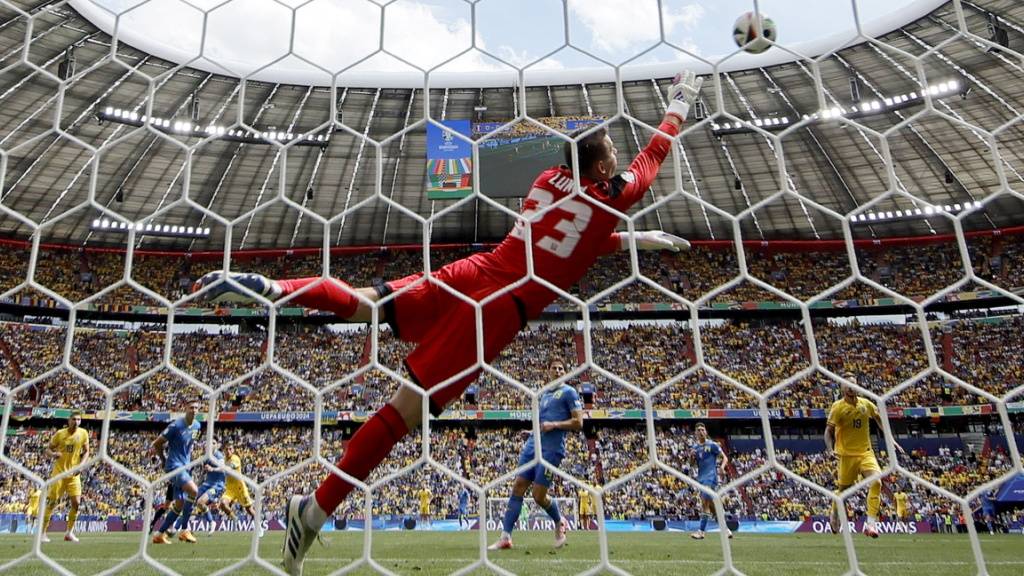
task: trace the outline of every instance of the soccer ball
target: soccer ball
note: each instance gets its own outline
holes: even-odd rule
[[[737,19],[734,25],[734,39],[737,45],[749,53],[758,54],[764,52],[773,45],[767,41],[775,41],[777,37],[777,32],[775,24],[771,19],[762,14],[760,15],[761,25],[761,34],[755,25],[757,16],[752,12],[746,12]]]

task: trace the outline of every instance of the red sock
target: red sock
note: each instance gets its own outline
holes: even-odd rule
[[[390,453],[394,445],[408,433],[407,426],[398,411],[388,403],[359,428],[348,444],[343,456],[337,465],[339,469],[360,480],[364,480]],[[334,474],[330,474],[321,483],[315,493],[316,502],[329,516],[355,487]]]
[[[358,307],[359,301],[356,297],[342,289],[338,284],[350,286],[339,280],[332,282],[324,279],[320,284],[302,293],[290,301],[309,308],[332,312],[344,318],[352,316]],[[276,281],[282,289],[282,295],[286,296],[314,283],[321,281],[321,277],[314,277]]]

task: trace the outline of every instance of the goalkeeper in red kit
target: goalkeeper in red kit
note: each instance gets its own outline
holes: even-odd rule
[[[535,213],[574,193],[571,147],[565,144],[567,165],[547,169],[537,177],[524,202],[522,214],[512,232],[492,251],[473,255],[447,265],[434,272],[433,277],[477,303],[527,276],[527,250],[532,251],[534,275],[567,292],[602,254],[629,248],[630,235],[613,233],[620,220],[602,206],[624,213],[642,198],[654,180],[673,142],[657,133],[624,172],[617,173],[617,150],[603,127],[587,134],[576,142],[581,193],[539,216]],[[352,288],[337,279],[311,278],[273,281],[257,274],[215,272],[205,275],[195,283],[194,292],[213,285],[206,296],[219,301],[252,300],[246,291],[274,300],[307,289],[291,299],[300,305],[334,313],[352,322],[370,322],[373,303],[409,287],[381,305],[382,316],[399,339],[418,344],[404,361],[412,380],[425,391],[435,389],[429,396],[431,413],[438,414],[478,376],[479,368],[462,375],[478,362],[475,308],[434,283],[423,280],[420,273],[373,287]],[[404,386],[354,434],[336,467],[362,482],[388,455],[395,444],[423,420],[421,393]],[[353,489],[354,485],[333,474],[327,476],[313,494],[291,496],[286,509],[287,524],[283,554],[285,571],[294,576],[302,573],[303,558],[325,521]],[[532,279],[482,305],[483,361],[492,362],[530,319],[535,319],[558,294]],[[676,136],[700,90],[701,82],[692,72],[678,74],[668,90],[669,104],[658,130]],[[678,250],[690,246],[685,240],[659,231],[635,233],[636,248]],[[527,225],[531,233],[527,246]]]

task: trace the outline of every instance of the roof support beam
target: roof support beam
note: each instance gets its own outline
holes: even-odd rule
[[[586,116],[593,116],[593,111],[589,97],[589,93],[585,84],[581,84],[581,96],[586,112]]]
[[[114,201],[119,190],[123,190],[129,180],[147,157],[152,148],[161,140],[161,136],[153,136],[138,156],[104,203],[104,207],[109,207]],[[174,115],[183,110],[190,100],[190,95],[184,95],[175,110]],[[193,93],[203,88],[213,75],[208,73],[204,79],[193,89]],[[137,113],[145,108],[148,97],[135,105],[132,111]],[[165,76],[155,89],[154,93],[171,80],[173,76]],[[84,247],[94,234],[94,230],[90,227],[82,243]],[[82,220],[76,227],[84,227],[88,225],[86,220]],[[97,196],[101,192],[97,189]],[[127,164],[127,160],[122,165]]]
[[[373,122],[376,109],[382,90],[378,88],[374,95],[360,141],[358,150],[350,181],[348,186],[344,208],[343,210],[347,210],[351,202],[352,195],[358,175],[370,128]],[[347,220],[347,213],[341,219],[336,240],[336,244],[340,243],[342,234]]]
[[[88,119],[92,111],[101,104],[106,97],[125,81],[147,61],[148,56],[136,66],[124,73],[103,92],[81,111],[69,125],[66,131],[72,132]],[[52,203],[46,213],[38,221],[45,222],[50,216],[93,162],[93,156],[90,156],[82,165],[71,180]],[[41,154],[37,155],[26,171],[21,174],[16,182],[8,189],[8,193],[31,172],[34,167],[38,165],[46,154],[50,150],[62,139],[58,136],[54,138]],[[118,127],[102,144],[110,142],[122,127]],[[34,207],[39,206],[43,198],[40,198]]]
[[[1023,35],[1024,35],[1024,26],[999,14],[994,13],[981,7],[969,0],[961,0],[961,4],[969,7],[986,16],[992,16],[999,22],[1005,25]]]
[[[854,128],[874,154],[878,163],[885,164],[885,159],[873,140],[856,124],[848,125]],[[842,105],[830,89],[822,84],[822,90],[825,97],[835,106],[842,107]],[[862,83],[870,89],[877,95],[879,94],[869,80],[858,73],[858,76]],[[812,73],[802,63],[798,63],[801,70],[813,81],[814,77]],[[848,63],[836,54],[832,56],[847,68],[856,73]],[[898,175],[894,173],[896,184],[904,191],[906,191],[906,187]],[[930,232],[936,233],[927,217],[924,221]],[[873,228],[868,229],[874,238],[875,233]],[[910,200],[916,209],[918,206],[916,201]],[[894,111],[901,118],[904,116],[898,111]]]
[[[1,147],[7,140],[49,107],[57,99],[57,94],[55,93],[39,106],[30,114],[22,119],[14,129],[10,130],[7,136],[0,140]],[[31,79],[37,73],[34,69],[30,74],[27,75],[5,91],[0,96],[0,102],[2,102],[19,88]],[[64,51],[44,63],[42,67],[46,68],[64,56]],[[80,46],[85,42],[85,38],[71,45],[76,47]]]
[[[315,191],[316,180],[323,159],[326,155],[327,149],[327,145],[319,147],[314,163],[313,168],[304,190],[301,205],[305,209],[312,198],[309,192],[311,190]],[[294,247],[297,239],[304,213],[300,212],[297,216],[291,237],[289,241],[289,247]],[[337,107],[339,112],[348,94],[348,87],[343,89],[342,95],[338,102]],[[333,99],[333,88],[331,98]]]
[[[55,31],[60,29],[64,24],[68,22],[68,19],[62,19],[48,28],[34,35],[30,41],[31,44],[47,36]],[[0,57],[0,63],[4,62],[8,59],[23,52],[24,50],[24,43],[19,43],[16,47]],[[0,26],[0,31],[9,24],[18,19],[16,18],[7,22]],[[63,55],[62,53],[52,59],[55,60]],[[84,43],[84,39],[81,41]]]
[[[762,138],[776,160],[776,164],[784,174],[787,184],[792,191],[798,192],[796,185],[787,170],[781,170],[784,165],[774,144],[771,138],[762,134]],[[759,117],[743,93],[738,87],[731,75],[724,73],[723,74],[739,101],[744,107],[751,118],[757,120]],[[812,233],[816,239],[821,239],[813,219],[802,199],[798,199],[799,205],[810,227]],[[790,219],[795,228],[795,219],[790,212]]]
[[[407,132],[403,132],[399,140],[399,147],[395,162],[389,194],[389,200],[394,200],[394,196],[397,189],[397,183],[406,142]],[[403,131],[408,128],[414,104],[416,89],[410,89],[409,99],[403,123]],[[381,245],[386,245],[392,205],[388,203],[385,215],[385,219],[381,241]]]
[[[281,157],[283,148],[277,147],[269,169],[258,194],[254,204],[254,208],[259,206]],[[288,134],[294,131],[295,125],[301,114],[309,98],[313,92],[313,87],[309,86],[300,101],[292,117],[287,129]],[[248,238],[256,213],[254,212],[248,219],[246,226],[239,245],[239,249],[243,249]],[[283,194],[283,174],[279,178],[281,185],[277,193]],[[286,167],[281,167],[282,173],[286,171]]]
[[[806,133],[814,146],[826,161],[832,174],[836,179],[851,201],[842,211],[847,212],[854,210],[859,204],[850,187],[813,129],[809,124],[806,128]],[[774,89],[795,117],[799,118],[801,114],[795,106],[783,87],[779,85],[775,78],[764,68],[759,68],[760,71],[772,89]],[[842,205],[840,194],[834,194],[838,204]]]
[[[221,191],[239,155],[246,145],[245,143],[239,143],[235,148],[220,174],[218,181],[205,205],[206,210],[210,210]],[[268,105],[277,93],[281,84],[275,84],[261,104],[256,114],[250,124],[254,125],[258,123],[264,111],[268,109]],[[237,82],[235,90],[224,105],[225,106],[239,93],[241,86],[241,82]],[[204,224],[206,219],[206,214],[204,213],[199,224]],[[195,240],[188,249],[191,250]]]

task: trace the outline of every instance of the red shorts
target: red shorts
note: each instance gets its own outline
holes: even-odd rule
[[[443,382],[475,364],[478,360],[476,318],[474,307],[434,283],[425,280],[384,305],[385,316],[400,340],[417,343],[416,349],[405,359],[406,367],[417,384],[426,390],[432,390]],[[482,306],[483,346],[483,360],[491,363],[525,325],[525,307],[509,292]],[[463,259],[451,263],[434,272],[433,276],[447,286],[477,302],[505,287],[482,275],[477,265],[469,259]],[[439,415],[446,405],[461,395],[480,373],[479,368],[431,393],[431,412]],[[388,293],[397,291],[423,277],[422,272],[386,284]]]

